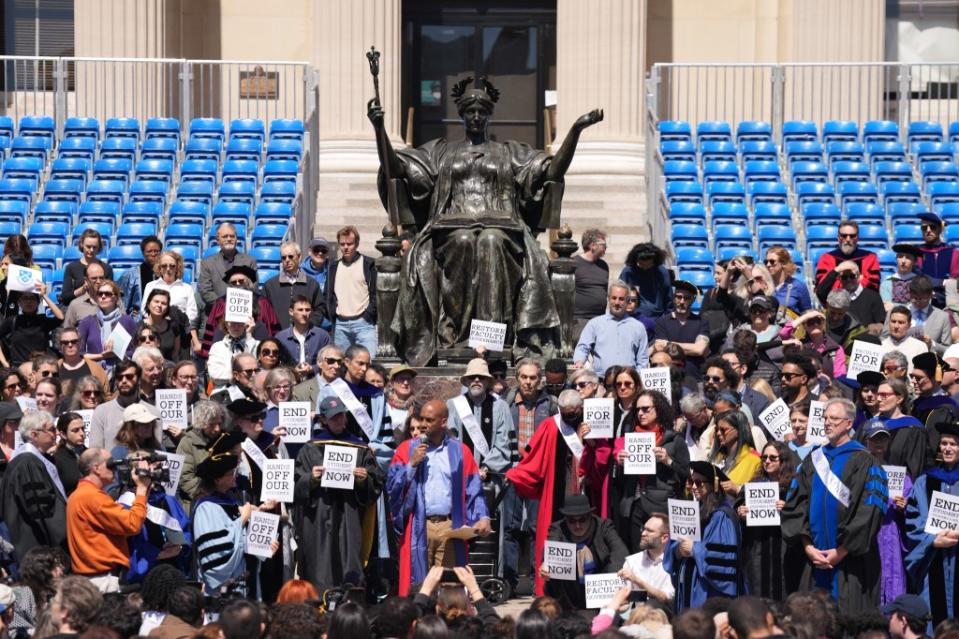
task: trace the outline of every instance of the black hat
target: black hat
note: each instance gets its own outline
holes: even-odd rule
[[[20,420],[24,414],[18,402],[14,401],[0,401],[0,425],[7,421]]]
[[[928,621],[930,617],[930,613],[929,608],[926,602],[921,596],[913,594],[901,594],[894,601],[885,605],[882,609],[882,613],[887,616],[891,616],[894,613],[899,613],[911,618],[921,621]]]
[[[886,380],[885,376],[881,373],[876,371],[863,371],[857,375],[856,380],[861,388],[863,386],[877,386]]]
[[[592,508],[586,495],[577,494],[575,495],[568,495],[565,499],[563,506],[559,511],[563,516],[578,516],[589,515],[593,513]]]
[[[935,429],[939,432],[940,436],[943,435],[951,435],[959,438],[959,424],[952,422],[945,422],[938,424],[936,424]]]
[[[921,256],[922,252],[918,245],[900,243],[893,245],[892,250],[897,254],[906,254],[911,256],[914,258],[918,258]]]
[[[673,283],[673,288],[676,290],[683,290],[691,293],[694,295],[698,296],[700,292],[699,288],[691,282],[684,280],[675,280]]]
[[[257,271],[250,267],[243,265],[232,265],[225,273],[222,279],[223,282],[229,283],[230,278],[236,274],[241,274],[249,278],[253,283],[257,282]]]
[[[920,213],[917,217],[922,221],[933,223],[941,227],[943,223],[941,218],[936,214],[932,212],[926,212]]]
[[[765,310],[774,312],[778,310],[779,304],[778,300],[773,297],[765,295],[758,295],[753,297],[749,300],[748,307],[750,310],[754,307],[759,307]]]
[[[212,455],[196,466],[196,473],[202,480],[211,481],[218,479],[223,476],[232,471],[239,465],[239,460],[238,456],[231,453],[222,453],[220,454]]]
[[[505,377],[508,371],[508,364],[503,358],[495,358],[488,361],[488,369],[491,375],[495,375],[499,374]]]
[[[266,411],[267,405],[261,402],[244,398],[235,400],[227,405],[227,409],[236,417],[251,417],[259,415]]]
[[[937,375],[937,371],[940,370],[938,357],[933,352],[926,352],[915,356],[912,360],[913,367],[921,370],[927,374],[931,379],[937,382],[941,380],[941,375]]]
[[[230,432],[221,432],[215,441],[206,448],[210,455],[214,455],[232,452],[234,448],[245,440],[246,436],[241,431],[234,431]]]
[[[714,490],[718,490],[718,483],[730,480],[722,469],[707,461],[692,461],[690,464],[690,473],[695,472],[700,474],[707,478],[707,480],[714,483]]]

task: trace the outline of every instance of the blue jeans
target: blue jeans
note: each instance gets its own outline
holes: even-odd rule
[[[504,532],[501,560],[503,564],[501,568],[504,578],[515,587],[519,574],[528,573],[531,577],[535,577],[535,532],[537,515],[540,501],[536,499],[527,499],[517,495],[514,488],[510,486],[501,506]],[[526,544],[528,548],[530,566],[520,566],[521,548],[517,533],[527,532]]]
[[[334,344],[344,352],[352,345],[357,344],[364,346],[370,352],[371,358],[375,359],[377,355],[377,327],[360,318],[353,320],[337,320],[335,324],[334,339]]]

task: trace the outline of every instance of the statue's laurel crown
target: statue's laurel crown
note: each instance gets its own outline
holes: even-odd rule
[[[491,102],[496,103],[500,96],[500,91],[493,86],[488,80],[487,75],[479,75],[479,81],[477,84],[477,90],[485,92],[488,96]],[[465,94],[468,86],[474,82],[474,78],[470,76],[456,83],[452,89],[451,94],[454,100],[459,101]]]

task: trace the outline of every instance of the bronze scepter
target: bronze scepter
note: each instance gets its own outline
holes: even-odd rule
[[[383,159],[382,164],[387,192],[387,210],[390,223],[394,226],[399,226],[399,208],[397,203],[396,188],[392,181],[389,163],[381,137],[378,131],[376,138],[379,156]],[[371,45],[370,49],[366,54],[373,80],[374,92],[374,99],[377,105],[381,106],[379,83],[379,66],[380,52]]]

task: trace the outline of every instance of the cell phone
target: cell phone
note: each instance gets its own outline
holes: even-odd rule
[[[441,583],[460,583],[460,581],[454,570],[450,569],[444,569],[441,578]]]
[[[647,591],[643,590],[631,590],[628,597],[628,602],[633,603],[646,602],[648,599],[648,595]]]

